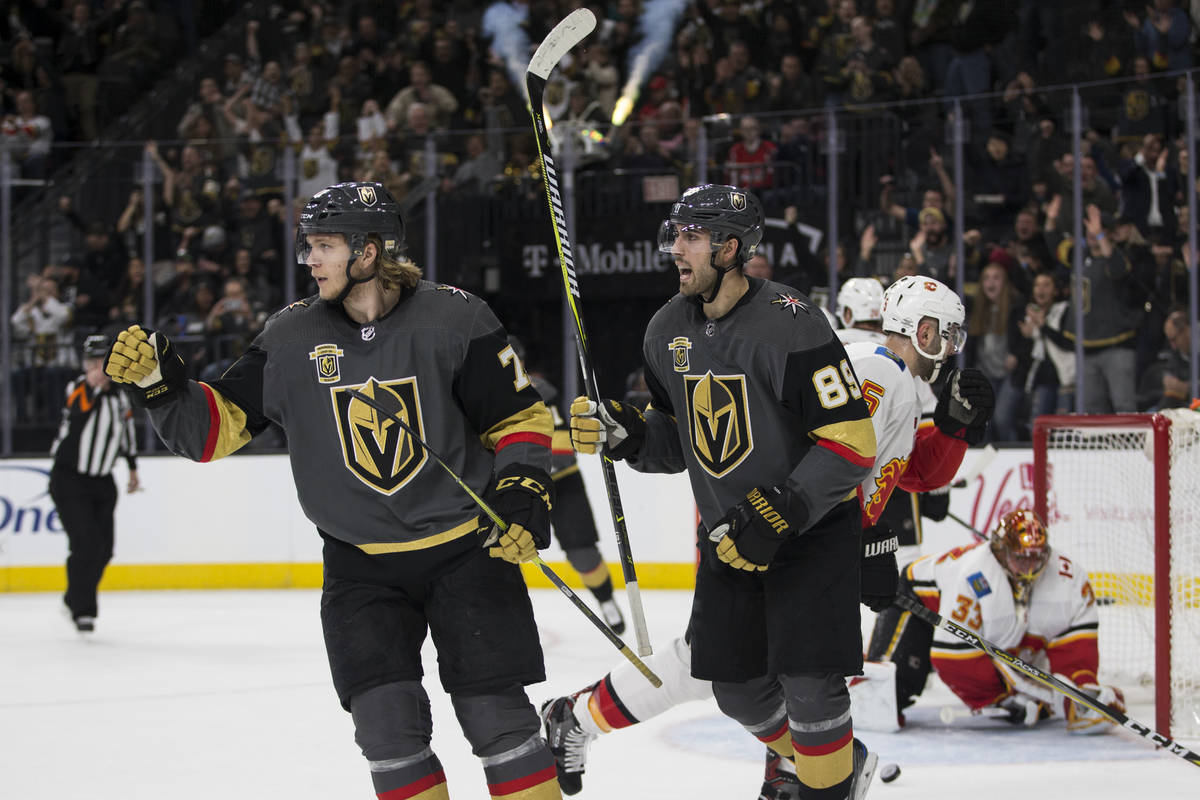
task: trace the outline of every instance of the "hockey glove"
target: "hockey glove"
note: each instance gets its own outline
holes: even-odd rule
[[[881,523],[865,529],[862,536],[863,546],[860,595],[862,603],[875,612],[881,612],[892,605],[898,589],[898,568],[895,554],[899,547],[897,535],[885,524]]]
[[[642,413],[635,407],[615,400],[601,400],[597,402],[581,396],[573,401],[570,408],[570,430],[573,447],[580,453],[594,454],[601,445],[609,457],[616,461],[635,455],[640,448],[645,436],[646,423]]]
[[[968,368],[963,370],[956,370],[948,376],[940,394],[933,418],[936,425],[943,433],[973,445],[980,443],[984,437],[987,425],[995,408],[995,393],[989,380],[980,370]]]
[[[508,526],[504,531],[493,525],[487,532],[483,544],[488,550],[489,555],[515,564],[529,560],[550,543],[552,494],[553,485],[549,475],[543,470],[527,465],[513,464],[499,471],[495,485],[486,496],[487,503]]]
[[[1113,729],[1111,720],[1091,708],[1079,704],[1069,699],[1064,699],[1068,733],[1078,735],[1092,735],[1106,733]],[[1080,690],[1116,711],[1123,714],[1126,710],[1123,693],[1119,688],[1090,684],[1079,686]]]
[[[1000,699],[994,706],[1007,712],[1007,716],[1000,718],[1013,725],[1023,725],[1027,727],[1033,727],[1039,721],[1051,717],[1051,709],[1044,703],[1023,693],[1014,693]]]
[[[716,543],[716,555],[723,562],[734,568],[749,571],[765,571],[781,545],[791,533],[801,530],[807,522],[807,515],[801,504],[792,502],[791,492],[783,487],[774,487],[768,490],[753,489],[746,495],[746,499],[731,508],[709,534],[709,540]]]
[[[125,385],[129,388],[136,403],[148,407],[156,407],[168,401],[173,393],[187,383],[186,367],[173,346],[164,334],[146,330],[135,324],[119,333],[105,360],[104,371],[114,382]]]

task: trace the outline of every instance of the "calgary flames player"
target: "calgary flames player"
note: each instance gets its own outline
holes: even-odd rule
[[[896,537],[878,519],[895,487],[924,492],[951,482],[969,445],[982,439],[995,402],[989,382],[978,370],[954,370],[946,379],[934,413],[934,425],[916,429],[922,408],[914,379],[924,382],[935,380],[946,361],[958,352],[965,341],[963,303],[952,290],[932,278],[913,276],[900,279],[883,294],[882,309],[872,315],[883,323],[878,339],[845,345],[868,405],[877,442],[876,466],[857,488],[862,508],[864,547],[896,548]],[[659,689],[650,686],[635,668],[622,665],[591,686],[569,696],[552,699],[543,705],[548,740],[555,755],[564,794],[579,792],[589,744],[597,735],[645,721],[683,702],[712,698],[711,683],[691,677],[689,645],[681,636],[646,659],[665,684]],[[799,796],[793,764],[768,749],[766,774],[761,800],[790,800]],[[861,598],[874,611],[890,607],[895,591]],[[870,287],[851,293],[869,303]],[[864,572],[871,569],[871,559],[863,559]]]
[[[925,605],[1030,663],[1047,665],[1049,671],[1121,712],[1126,708],[1121,690],[1098,683],[1098,619],[1095,597],[1084,568],[1050,546],[1046,526],[1033,511],[1020,509],[1005,514],[987,541],[922,558],[903,569],[899,590],[917,596]],[[1053,714],[1058,697],[946,632],[914,621],[909,613],[894,606],[877,617],[868,657],[895,663],[896,701],[900,710],[910,705],[923,690],[930,668],[975,713],[991,712],[1011,723],[1030,725]],[[1095,712],[1062,697],[1062,710],[1071,734],[1105,733],[1112,726]]]

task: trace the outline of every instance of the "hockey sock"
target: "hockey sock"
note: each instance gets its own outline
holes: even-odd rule
[[[490,796],[495,800],[511,800],[518,797],[522,800],[559,800],[561,796],[554,758],[549,748],[540,735],[536,735],[517,747],[499,755],[481,757]]]
[[[773,726],[766,732],[760,732],[750,731],[770,749],[785,759],[792,759],[794,755],[792,739],[790,735],[789,724],[785,716],[778,726]]]
[[[825,730],[800,730],[793,727],[791,732],[797,778],[801,784],[800,797],[804,800],[844,800],[849,790],[853,767],[853,731],[848,719],[846,724]]]
[[[613,583],[606,564],[602,563],[594,570],[587,573],[581,573],[582,582],[586,585],[598,602],[602,603],[612,600],[614,590]]]
[[[428,748],[421,753],[410,757],[369,762],[373,784],[378,800],[449,800],[444,771],[437,757]]]
[[[589,691],[582,694],[576,699],[573,710],[577,720],[584,731],[596,735],[609,732],[615,729],[631,726],[639,721],[625,706],[614,690],[610,674],[606,676]]]

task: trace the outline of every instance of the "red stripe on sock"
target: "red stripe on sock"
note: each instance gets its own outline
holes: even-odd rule
[[[793,737],[793,749],[797,756],[821,756],[830,754],[836,752],[850,744],[853,738],[853,730],[847,732],[844,736],[833,742],[826,743],[815,745],[803,746],[797,743]]]
[[[406,800],[438,785],[446,782],[444,770],[439,770],[407,785],[381,793],[377,794],[378,800]]]
[[[490,795],[499,796],[515,793],[545,783],[557,780],[556,767],[552,765],[544,769],[530,775],[497,784],[488,783]]]
[[[621,728],[633,725],[636,721],[625,714],[621,709],[617,701],[610,692],[607,681],[601,681],[593,691],[593,698],[596,702],[596,708],[611,728]]]
[[[788,732],[789,726],[786,716],[779,729],[770,734],[756,737],[765,743],[769,743],[779,739]]]

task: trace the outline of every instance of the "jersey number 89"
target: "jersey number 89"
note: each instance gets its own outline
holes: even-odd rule
[[[842,406],[851,398],[860,399],[862,394],[856,378],[847,361],[843,359],[839,363],[840,371],[831,364],[813,372],[812,380],[821,404],[825,409],[833,409]]]

